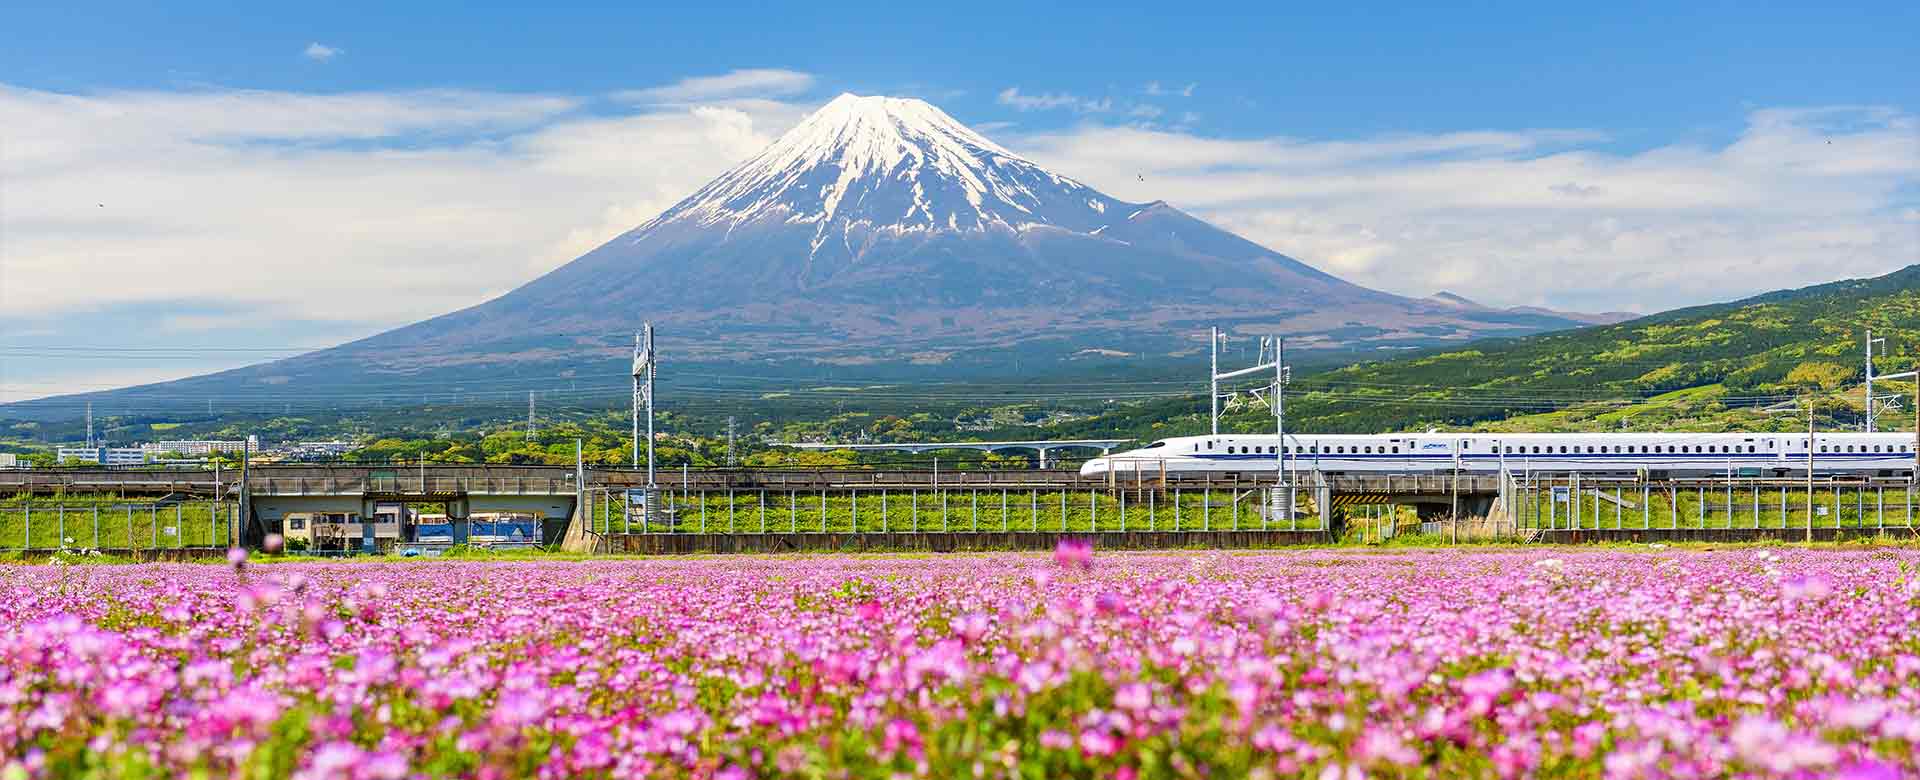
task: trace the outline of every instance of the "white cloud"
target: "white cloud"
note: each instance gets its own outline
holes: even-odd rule
[[[1004,140],[1010,147],[1118,197],[1139,200],[1163,199],[1284,253],[1361,284],[1413,296],[1447,288],[1492,303],[1654,311],[1785,287],[1888,272],[1920,257],[1912,183],[1920,171],[1920,117],[1884,107],[1754,110],[1738,138],[1719,145],[1676,143],[1631,153],[1607,152],[1604,134],[1582,131],[1528,130],[1398,135],[1346,141],[1317,141],[1278,137],[1236,141],[1143,127],[1089,126]]]
[[[1065,109],[1080,113],[1104,113],[1113,110],[1113,101],[1109,98],[1094,99],[1063,93],[1024,94],[1016,87],[1009,87],[997,94],[997,102],[1022,111]]]
[[[811,105],[723,90],[697,105],[653,104],[616,116],[590,113],[572,96],[451,91],[315,94],[234,90],[65,94],[0,85],[0,112],[10,133],[1,160],[0,330],[15,337],[57,324],[61,343],[98,312],[156,309],[155,331],[232,344],[240,332],[287,320],[314,324],[273,345],[347,339],[471,305],[551,269],[655,215],[793,125]],[[995,140],[1120,198],[1169,201],[1231,230],[1358,283],[1416,296],[1447,288],[1490,303],[1649,311],[1896,268],[1916,258],[1920,122],[1911,112],[1858,107],[1754,111],[1740,137],[1724,144],[1675,143],[1632,153],[1614,153],[1599,132],[1555,130],[1493,130],[1325,141],[1290,138],[1220,139],[1178,129],[1089,125]],[[1086,98],[1007,91],[1000,96],[1080,110]],[[17,364],[0,368],[8,384],[38,382]],[[219,300],[212,314],[179,302]]]
[[[740,69],[714,76],[687,78],[670,85],[618,92],[614,97],[619,100],[638,103],[680,103],[750,97],[790,96],[803,93],[812,88],[816,80],[811,74],[783,69]]]
[[[327,62],[344,53],[344,50],[326,45],[318,42],[311,42],[303,51],[303,57],[318,62]]]
[[[0,116],[7,117],[10,137],[0,169],[5,195],[0,312],[18,324],[117,307],[212,299],[264,319],[291,318],[349,323],[363,333],[454,310],[527,281],[636,225],[766,144],[805,110],[781,103],[662,109],[611,117],[580,114],[567,96],[429,92],[316,95],[258,91],[142,92],[72,95],[0,86]]]
[[[1158,81],[1150,81],[1143,86],[1142,93],[1151,96],[1172,96],[1191,97],[1197,87],[1197,83],[1189,83],[1181,87],[1165,87]]]

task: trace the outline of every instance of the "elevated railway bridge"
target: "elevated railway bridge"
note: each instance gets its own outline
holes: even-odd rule
[[[740,543],[747,536],[802,538],[843,549],[860,549],[845,539],[887,535],[892,549],[942,537],[984,539],[979,545],[1043,545],[1040,541],[992,534],[1119,533],[1132,535],[1116,544],[1143,544],[1138,534],[1177,534],[1151,544],[1271,545],[1323,541],[1342,532],[1345,515],[1356,506],[1413,506],[1423,521],[1463,520],[1554,534],[1660,529],[1764,527],[1802,522],[1842,526],[1849,514],[1858,525],[1911,527],[1914,502],[1910,480],[1824,479],[1809,494],[1802,481],[1762,479],[1639,480],[1629,484],[1570,476],[1529,478],[1444,473],[1380,476],[1299,473],[1293,491],[1278,490],[1272,474],[1184,472],[1085,478],[1073,470],[789,469],[661,469],[649,494],[644,469],[456,464],[306,464],[253,466],[243,475],[230,470],[123,468],[0,470],[0,494],[13,502],[38,502],[37,521],[45,526],[64,496],[110,497],[127,505],[125,517],[157,517],[126,543],[163,545],[162,520],[181,505],[210,508],[194,517],[222,518],[227,533],[192,532],[209,546],[257,543],[296,513],[348,513],[372,518],[381,505],[430,502],[444,506],[457,541],[476,513],[511,513],[541,517],[542,542],[592,550],[663,551],[782,549],[771,542]],[[60,542],[30,529],[21,540],[8,537],[11,521],[0,517],[0,549],[35,549]],[[735,538],[692,545],[643,537],[715,536]],[[1191,538],[1227,532],[1255,536]]]

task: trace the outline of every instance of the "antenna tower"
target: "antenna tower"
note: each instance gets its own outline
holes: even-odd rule
[[[738,464],[735,453],[736,439],[736,418],[730,414],[727,421],[727,463],[730,468]]]

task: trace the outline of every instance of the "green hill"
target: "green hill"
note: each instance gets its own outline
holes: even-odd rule
[[[1733,302],[1682,309],[1620,323],[1518,338],[1486,340],[1450,349],[1425,351],[1297,377],[1288,390],[1289,428],[1329,432],[1369,432],[1437,427],[1516,430],[1787,429],[1805,425],[1805,416],[1767,410],[1814,397],[1822,427],[1858,426],[1862,418],[1863,339],[1866,328],[1886,337],[1878,373],[1905,371],[1920,363],[1920,264],[1883,276],[1775,292]],[[1206,402],[1200,398],[1155,403],[1077,423],[1078,431],[1119,430],[1148,438],[1204,431]],[[1233,430],[1270,431],[1273,418],[1256,403],[1227,414],[1223,425]],[[1882,413],[1881,428],[1896,429],[1912,426],[1912,383],[1890,383],[1876,390],[1908,393],[1899,411]]]

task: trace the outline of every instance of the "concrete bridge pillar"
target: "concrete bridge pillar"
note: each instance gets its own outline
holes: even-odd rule
[[[472,521],[467,521],[471,514],[467,506],[467,498],[457,498],[457,500],[447,501],[447,524],[453,531],[453,544],[466,544],[472,537]]]

